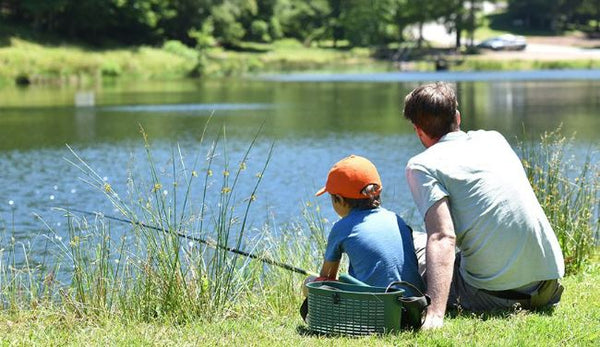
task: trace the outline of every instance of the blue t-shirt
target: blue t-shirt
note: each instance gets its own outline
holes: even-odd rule
[[[347,253],[349,260],[349,275],[372,286],[387,287],[391,282],[400,280],[409,282],[421,290],[425,289],[419,272],[413,242],[411,230],[400,217],[385,208],[379,208],[363,210],[354,209],[345,217],[335,223],[330,232],[324,259],[328,261],[335,262],[340,261],[342,253]]]

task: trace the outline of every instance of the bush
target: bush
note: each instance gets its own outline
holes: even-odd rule
[[[162,48],[166,51],[175,55],[186,58],[190,60],[197,60],[198,52],[194,49],[187,46],[181,42],[177,40],[169,40],[164,43]]]
[[[251,23],[250,33],[251,32],[252,39],[258,40],[264,42],[270,42],[271,38],[269,34],[269,27],[267,23],[261,20],[256,20]]]
[[[116,62],[112,60],[108,60],[103,62],[101,68],[100,66],[101,75],[103,76],[112,77],[116,77],[121,75],[122,73],[122,67]]]

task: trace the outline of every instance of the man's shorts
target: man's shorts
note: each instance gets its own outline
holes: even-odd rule
[[[470,311],[479,312],[496,310],[501,309],[512,309],[519,307],[526,309],[541,309],[557,305],[560,300],[564,288],[557,279],[541,281],[528,292],[522,292],[510,290],[500,291],[491,291],[477,288],[470,285],[463,279],[459,272],[460,262],[460,253],[456,253],[453,275],[447,306],[449,308],[459,307]],[[415,248],[419,265],[419,271],[426,283],[426,262],[425,251],[427,236],[425,233],[413,233]]]

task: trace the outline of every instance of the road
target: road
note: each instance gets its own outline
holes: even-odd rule
[[[591,40],[580,36],[570,35],[572,36],[538,37],[527,37],[528,47],[523,51],[512,51],[508,52],[502,51],[497,52],[484,50],[482,53],[486,58],[497,59],[522,59],[545,60],[599,59],[600,59],[600,39]],[[455,47],[455,32],[448,33],[448,32],[443,24],[433,23],[428,23],[423,26],[423,38],[437,46],[448,47]],[[484,14],[492,13],[498,10],[500,5],[489,2],[484,2],[482,10]],[[413,37],[418,37],[418,28],[412,28],[408,30]],[[463,44],[467,42],[466,36],[462,38]]]

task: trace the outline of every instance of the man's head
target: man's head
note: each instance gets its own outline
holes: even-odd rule
[[[344,205],[348,205],[349,209],[356,208],[361,209],[378,207],[380,203],[380,195],[382,188],[381,179],[375,166],[367,159],[360,156],[352,155],[337,162],[330,170],[328,174],[326,185],[314,195],[319,196],[327,192],[331,194],[333,203],[335,208],[337,203]]]
[[[406,96],[404,108],[404,116],[412,122],[416,129],[419,136],[426,147],[430,147],[422,137],[422,132],[429,139],[435,142],[448,133],[459,129],[460,121],[460,115],[457,109],[458,104],[455,92],[449,84],[441,82],[419,86]]]

